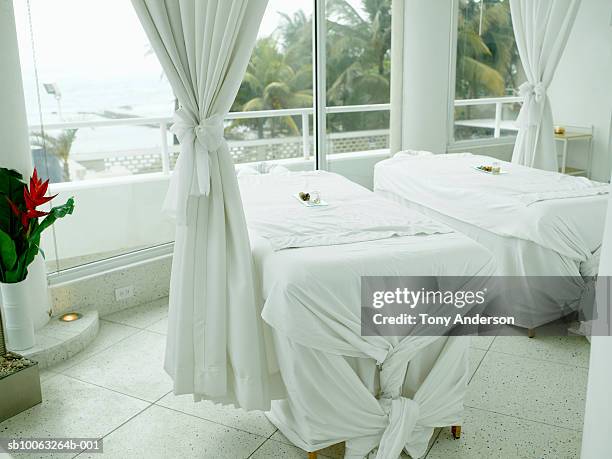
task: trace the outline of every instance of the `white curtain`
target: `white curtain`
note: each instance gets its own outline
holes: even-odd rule
[[[512,162],[531,167],[553,171],[558,171],[557,157],[554,142],[552,113],[547,93],[547,89],[551,82],[556,68],[566,44],[580,4],[580,0],[510,0],[513,28],[520,57],[527,81],[520,86],[519,91],[524,100],[517,122],[519,130],[512,158]]]
[[[133,5],[180,104],[171,130],[181,142],[181,152],[172,179],[164,207],[176,216],[177,222],[170,294],[170,306],[165,368],[174,381],[174,392],[225,403],[233,403],[246,409],[269,409],[270,401],[268,368],[258,304],[255,297],[252,257],[242,205],[233,164],[223,134],[223,120],[234,100],[245,72],[268,0],[132,0]]]

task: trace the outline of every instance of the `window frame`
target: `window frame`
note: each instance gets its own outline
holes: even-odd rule
[[[447,135],[447,150],[451,150],[455,151],[471,147],[511,145],[515,145],[517,134],[511,135],[478,139],[460,140],[455,140],[455,114],[457,65],[458,31],[459,9],[459,0],[452,0],[452,20],[451,24],[450,45],[448,102]],[[499,97],[489,97],[485,99],[493,101],[502,101],[512,96],[503,96]],[[516,96],[518,102],[521,98]]]

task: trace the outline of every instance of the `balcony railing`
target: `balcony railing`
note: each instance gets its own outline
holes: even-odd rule
[[[156,147],[124,149],[112,151],[107,150],[82,154],[77,151],[72,154],[73,159],[80,162],[110,161],[114,158],[127,158],[141,156],[147,156],[157,158],[156,170],[169,175],[180,148],[172,140],[169,129],[172,123],[172,117],[148,117],[146,118],[129,118],[73,121],[50,123],[42,125],[46,131],[73,129],[88,129],[145,126],[159,129],[159,143]],[[267,110],[229,113],[226,117],[227,121],[252,119],[265,119],[291,116],[300,118],[301,124],[301,136],[271,138],[247,140],[228,140],[229,147],[235,152],[249,151],[257,148],[293,144],[302,144],[293,148],[300,149],[286,154],[290,157],[309,160],[312,154],[311,148],[310,122],[309,117],[313,115],[313,108],[295,108],[293,109]],[[503,97],[501,98],[492,98],[457,100],[453,103],[455,107],[495,105],[495,115],[494,119],[471,119],[454,121],[459,126],[493,129],[493,138],[499,138],[502,130],[513,129],[512,120],[503,120],[503,105],[522,101],[521,97]],[[374,145],[374,149],[383,148],[379,146],[383,137],[388,136],[388,129],[357,131],[327,134],[330,145],[351,139],[357,142],[361,139],[362,144]],[[326,108],[326,114],[339,114],[373,112],[385,112],[390,110],[390,104],[373,104],[371,105],[336,106]],[[29,130],[40,133],[41,125],[32,125]],[[235,157],[236,162],[247,162]],[[244,155],[244,160],[249,155]]]
[[[471,99],[462,99],[453,101],[455,107],[495,105],[495,114],[493,119],[479,119],[455,120],[455,125],[476,128],[493,128],[493,138],[500,138],[502,129],[513,131],[518,130],[515,126],[514,120],[503,120],[503,105],[523,102],[523,98],[519,96],[509,96],[507,97]]]

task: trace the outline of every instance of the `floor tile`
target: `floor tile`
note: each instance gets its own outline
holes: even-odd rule
[[[341,442],[323,449],[319,451],[319,455],[334,459],[340,459],[344,458],[345,448],[344,442]],[[277,442],[283,443],[290,446],[294,446],[288,438],[278,430],[271,436],[270,440]]]
[[[473,336],[471,340],[471,347],[479,349],[488,350],[495,339],[495,336]]]
[[[467,408],[465,411],[461,439],[455,440],[451,437],[450,430],[444,428],[425,458],[430,459],[474,459],[511,458],[540,459],[544,458],[559,459],[579,458],[580,454],[581,434],[577,431],[556,427],[480,410]]]
[[[247,458],[267,439],[195,417],[154,405],[104,438],[104,454],[82,455],[94,459],[101,457],[116,458],[144,458],[148,459],[187,458],[200,458],[233,459]]]
[[[499,336],[491,346],[491,350],[526,357],[553,362],[584,367],[588,368],[589,364],[590,346],[589,342],[583,336],[537,336],[532,339],[526,339],[523,337]]]
[[[308,455],[306,451],[286,443],[281,442],[269,439],[251,457],[253,459],[268,459],[272,458],[293,459],[307,459]],[[330,458],[321,451],[317,456],[321,458]]]
[[[66,361],[61,362],[50,368],[54,372],[62,372],[91,357],[104,350],[127,337],[139,332],[139,329],[121,324],[100,320],[100,326],[98,334],[92,343],[85,349]]]
[[[103,317],[103,319],[109,321],[143,329],[154,324],[167,316],[168,310],[168,298],[162,298],[162,299],[120,311]]]
[[[43,369],[39,371],[40,379],[41,383],[45,382],[53,377],[57,376],[58,373],[55,372],[48,369]]]
[[[93,385],[75,380],[64,375],[57,375],[42,383],[43,403],[36,406],[0,424],[0,437],[100,437],[108,433],[148,406],[145,402]]]
[[[163,362],[166,338],[156,333],[142,330],[69,369],[65,370],[65,374],[84,381],[89,382],[129,395],[151,401],[155,401],[169,392],[172,388],[172,383],[170,378],[163,369]]]
[[[582,429],[588,369],[552,363],[490,351],[485,357],[469,385],[465,404],[470,407],[482,409],[530,420],[572,429]]]
[[[165,335],[167,334],[168,326],[168,318],[166,315],[166,317],[158,321],[146,328],[147,330],[151,331]]]
[[[480,364],[485,356],[487,352],[483,350],[474,348],[470,348],[469,353],[470,380],[471,380]]]
[[[227,406],[216,405],[209,401],[193,402],[193,396],[189,395],[176,396],[171,393],[163,398],[156,404],[176,410],[231,427],[266,437],[268,437],[276,431],[276,427],[268,420],[263,412],[259,411],[255,411],[247,412],[243,410]]]

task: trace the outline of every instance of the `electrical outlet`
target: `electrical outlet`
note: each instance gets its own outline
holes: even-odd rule
[[[123,301],[128,299],[134,296],[134,286],[132,285],[128,285],[130,286],[127,286],[115,289],[115,295],[116,301]]]

